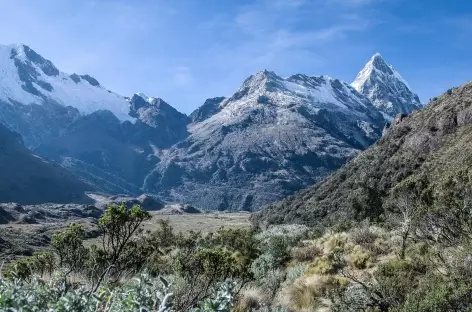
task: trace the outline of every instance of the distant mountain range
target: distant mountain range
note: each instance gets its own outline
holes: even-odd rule
[[[230,98],[218,97],[210,99],[188,116],[179,112],[163,100],[138,93],[130,97],[124,97],[107,90],[95,79],[87,75],[66,74],[58,70],[52,63],[25,45],[0,46],[0,123],[21,134],[26,145],[34,152],[60,164],[71,172],[89,188],[106,193],[136,195],[146,192],[156,195],[166,201],[190,204],[202,209],[256,210],[319,181],[380,138],[383,126],[398,113],[408,113],[422,105],[400,75],[377,54],[373,57],[351,85],[327,76],[313,77],[299,74],[284,78],[265,70],[250,76]]]

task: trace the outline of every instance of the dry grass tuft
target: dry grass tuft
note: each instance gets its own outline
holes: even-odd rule
[[[245,288],[241,291],[238,302],[236,306],[236,311],[249,311],[257,309],[264,305],[266,305],[271,301],[261,288],[252,286]]]
[[[362,248],[360,245],[356,245],[351,252],[347,257],[347,261],[349,265],[351,268],[360,269],[365,269],[372,266],[372,258],[370,253]]]
[[[290,311],[299,312],[306,312],[329,307],[329,302],[326,297],[329,290],[340,287],[346,287],[349,283],[347,279],[328,275],[312,275],[302,277],[293,284],[281,290],[281,291],[278,297],[278,304],[289,309]]]
[[[291,256],[294,259],[299,262],[305,262],[312,261],[317,257],[323,254],[321,248],[315,245],[307,245],[309,246],[295,247],[296,248],[292,249]]]

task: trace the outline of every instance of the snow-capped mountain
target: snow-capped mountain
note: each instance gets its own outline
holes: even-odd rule
[[[159,159],[155,154],[158,150],[168,148],[188,135],[187,131],[188,117],[181,113],[161,99],[148,97],[140,93],[128,99],[130,107],[130,115],[137,120],[133,122],[127,121],[121,122],[109,111],[103,110],[79,117],[64,129],[61,135],[44,141],[35,151],[62,164],[102,192],[139,195],[145,176],[154,169]]]
[[[391,120],[396,114],[401,113],[409,114],[414,110],[422,106],[418,96],[412,92],[408,84],[395,69],[391,65],[387,64],[380,54],[376,53],[359,73],[354,81],[351,85],[359,92],[367,97],[379,110],[383,112],[385,117]]]
[[[53,101],[64,106],[71,106],[78,109],[81,113],[86,114],[105,109],[110,111],[121,120],[129,120],[133,119],[128,115],[128,104],[125,98],[104,88],[97,80],[88,75],[67,74],[58,70],[51,61],[45,59],[29,47],[25,45],[0,45],[0,99],[13,105],[17,103],[42,105],[45,101]]]
[[[209,100],[192,114],[194,122],[187,127],[191,135],[162,153],[156,169],[147,176],[144,185],[145,190],[171,201],[187,202],[204,209],[254,210],[288,195],[319,180],[375,141],[380,135],[380,130],[385,120],[371,102],[347,84],[327,76],[311,77],[298,74],[285,79],[270,71],[262,71],[248,78],[232,97],[226,99],[220,98]]]
[[[251,75],[231,97],[218,97],[210,99],[188,116],[181,113],[160,98],[138,93],[128,99],[105,89],[93,78],[87,75],[65,74],[55,67],[52,63],[24,45],[0,46],[0,123],[21,134],[27,147],[39,154],[59,163],[95,189],[106,193],[139,195],[143,191],[157,195],[168,201],[193,205],[205,209],[256,210],[317,182],[379,139],[391,107],[410,112],[408,87],[398,74],[377,55],[373,58],[352,86],[327,76],[313,77],[299,74],[283,78],[267,70]]]

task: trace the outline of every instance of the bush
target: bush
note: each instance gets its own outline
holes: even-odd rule
[[[367,225],[363,226],[364,227],[354,229],[351,234],[351,238],[355,245],[360,245],[365,248],[370,245],[374,243],[379,236],[374,230]]]
[[[236,311],[252,311],[260,308],[268,304],[270,300],[264,290],[260,287],[251,286],[243,289],[241,293],[237,304]]]
[[[78,224],[73,223],[64,231],[53,234],[51,244],[51,246],[58,256],[59,262],[59,267],[68,269],[66,275],[70,274],[72,272],[81,272],[89,256],[88,250],[83,245],[83,241],[85,238],[85,230],[83,226]]]
[[[287,268],[286,271],[286,279],[285,283],[291,284],[297,279],[302,276],[306,273],[308,269],[308,265],[304,264],[296,264],[295,266]]]
[[[373,311],[384,311],[386,310],[376,309],[376,305],[378,304],[377,298],[372,298],[370,291],[361,285],[355,283],[343,288],[334,288],[329,291],[329,297],[331,300],[332,304],[331,308],[333,312],[344,312]]]
[[[330,234],[323,237],[324,242],[323,247],[324,254],[328,255],[333,254],[343,254],[347,243],[347,235],[344,233],[337,233],[335,234]]]
[[[386,302],[392,307],[398,306],[405,301],[408,294],[413,293],[418,286],[421,278],[426,274],[426,267],[421,264],[404,260],[393,260],[391,261],[380,265],[374,275],[378,284],[378,290]]]
[[[322,275],[335,273],[335,268],[332,262],[325,256],[317,258],[316,259],[313,263],[309,265],[307,272],[307,274],[312,275]]]
[[[307,245],[309,246],[296,247],[291,250],[291,258],[295,259],[296,261],[301,262],[313,261],[314,259],[322,254],[322,251],[318,246],[314,245]]]
[[[441,280],[437,278],[433,279],[427,279],[427,285],[425,284],[423,288],[418,290],[413,293],[408,295],[406,302],[400,307],[392,311],[398,312],[418,312],[441,311],[472,311],[472,285],[468,282],[457,282]]]
[[[16,261],[11,264],[8,268],[5,274],[6,277],[12,279],[28,279],[36,273],[42,277],[46,274],[52,274],[56,268],[56,261],[55,256],[51,250],[47,250],[45,251],[36,253],[29,257],[23,258]]]
[[[371,266],[372,264],[371,259],[372,261],[371,256],[367,251],[363,250],[361,246],[357,245],[356,245],[348,256],[347,259],[348,263],[352,268],[359,269],[365,269]]]
[[[145,276],[140,277],[127,283],[120,287],[112,289],[102,287],[97,295],[90,295],[90,291],[84,287],[70,288],[64,281],[64,276],[55,276],[54,278],[46,282],[35,277],[29,282],[22,280],[10,280],[0,279],[0,311],[25,311],[23,312],[43,311],[73,312],[78,311],[89,312],[96,311],[112,312],[125,311],[148,311],[155,310],[163,312],[166,311],[171,311],[171,301],[169,300],[171,296],[167,291],[167,286],[162,284],[162,280],[156,279],[152,280]]]
[[[269,272],[274,270],[278,267],[278,263],[274,257],[270,254],[269,253],[265,253],[260,256],[256,260],[252,262],[251,267],[250,269],[256,280],[259,279],[264,278],[268,273]]]
[[[272,299],[276,294],[284,280],[285,280],[285,276],[286,276],[284,271],[280,269],[270,271],[266,273],[268,274],[259,280],[256,280],[256,285],[260,286],[268,295],[268,297]]]
[[[227,229],[221,228],[213,235],[210,241],[212,247],[218,247],[225,248],[234,252],[239,252],[250,260],[257,258],[259,253],[258,248],[258,242],[255,237],[255,233],[253,230],[239,229]]]
[[[193,307],[199,302],[208,298],[215,291],[215,287],[227,280],[230,279],[239,284],[240,289],[250,278],[249,267],[238,265],[233,257],[231,252],[220,248],[201,248],[189,256],[185,253],[180,253],[176,255],[174,262],[174,269],[180,287],[176,292],[176,308],[183,311]]]

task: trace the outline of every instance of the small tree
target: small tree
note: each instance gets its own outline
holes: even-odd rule
[[[400,259],[405,259],[405,253],[407,246],[407,242],[412,234],[415,232],[418,224],[419,214],[419,197],[414,187],[415,186],[414,182],[408,180],[394,188],[392,192],[391,203],[394,208],[394,211],[391,220],[399,227],[401,238],[401,243],[399,255]]]
[[[121,258],[125,251],[124,249],[129,245],[130,241],[140,228],[143,222],[151,218],[150,214],[142,209],[138,204],[128,209],[124,203],[119,206],[109,206],[106,211],[103,217],[99,219],[99,226],[103,233],[102,238],[102,246],[107,255],[107,263],[109,267],[114,267],[113,272],[116,273],[121,272],[127,268],[122,265],[124,262]]]
[[[62,267],[67,268],[66,276],[74,271],[80,271],[83,267],[88,257],[88,250],[83,245],[83,240],[85,237],[85,231],[82,225],[73,223],[64,231],[53,234],[51,245],[53,249],[59,257],[59,266]]]
[[[175,272],[182,283],[183,288],[179,290],[181,293],[176,294],[176,307],[178,311],[186,311],[190,308],[194,307],[201,301],[209,298],[217,289],[218,285],[228,280],[232,280],[238,284],[235,290],[236,295],[242,287],[250,280],[249,266],[238,264],[232,253],[221,248],[201,248],[189,256],[185,253],[181,253],[176,256],[174,267]]]

